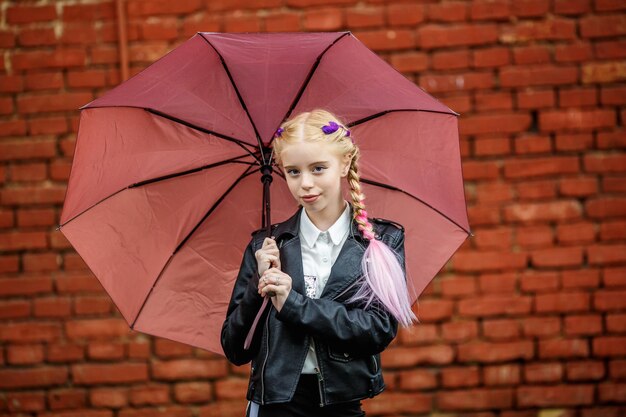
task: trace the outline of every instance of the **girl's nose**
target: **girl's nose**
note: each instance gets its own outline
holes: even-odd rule
[[[301,186],[304,188],[309,188],[313,186],[313,180],[312,175],[311,175],[307,173],[303,173],[302,178]]]

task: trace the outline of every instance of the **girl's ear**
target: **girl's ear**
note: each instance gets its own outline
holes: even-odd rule
[[[351,165],[351,161],[352,159],[349,154],[345,154],[342,163],[342,171],[341,176],[343,177],[347,177]]]

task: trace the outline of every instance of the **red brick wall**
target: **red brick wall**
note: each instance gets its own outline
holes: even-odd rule
[[[461,140],[470,220],[475,236],[466,242],[424,294],[419,310],[422,323],[412,332],[402,332],[383,356],[388,391],[364,404],[369,415],[429,415],[497,417],[626,416],[626,136],[624,132],[626,93],[626,2],[613,0],[561,0],[429,1],[277,0],[247,1],[205,0],[145,1],[129,0],[127,7],[132,75],[199,31],[350,31],[416,83],[460,113]],[[0,185],[0,415],[61,417],[212,416],[242,416],[247,367],[236,368],[212,354],[130,331],[96,280],[55,226],[58,222],[71,163],[80,106],[120,83],[114,2],[59,1],[55,2],[3,1],[0,8]]]

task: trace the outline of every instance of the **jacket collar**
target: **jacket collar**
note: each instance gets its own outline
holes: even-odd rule
[[[344,200],[345,204],[344,209],[337,220],[327,230],[329,237],[334,245],[338,245],[342,240],[346,233],[349,233],[350,215],[350,208],[348,203]],[[313,248],[321,233],[323,233],[311,220],[305,210],[301,207],[300,224],[300,233],[308,247]]]
[[[288,219],[283,222],[277,224],[273,234],[278,241],[284,238],[288,235],[292,237],[298,236],[300,225],[300,217],[303,211],[303,206],[299,204],[297,212]],[[348,200],[349,209],[350,231],[347,238],[356,240],[364,243],[368,240],[363,237],[358,229],[358,224],[354,218],[354,209],[351,203]]]

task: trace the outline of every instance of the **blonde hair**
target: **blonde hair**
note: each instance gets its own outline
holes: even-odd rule
[[[272,143],[276,163],[282,167],[281,154],[285,144],[290,144],[305,141],[314,143],[321,142],[329,143],[340,158],[350,156],[350,164],[347,179],[350,189],[350,194],[354,210],[353,216],[361,233],[369,242],[361,264],[364,275],[357,293],[349,301],[366,300],[366,308],[375,300],[380,301],[402,325],[409,326],[416,318],[411,309],[404,272],[395,254],[386,244],[376,239],[373,225],[369,222],[364,202],[365,196],[361,190],[359,163],[360,149],[353,140],[354,136],[342,121],[332,113],[323,109],[317,108],[307,112],[302,112],[281,124]],[[334,123],[339,126],[334,132],[326,133],[323,128]]]

